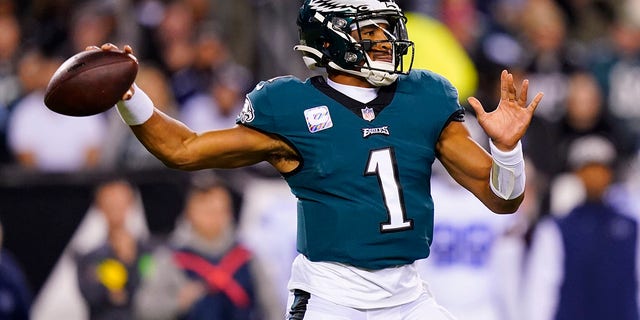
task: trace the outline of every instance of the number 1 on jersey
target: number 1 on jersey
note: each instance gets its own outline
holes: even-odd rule
[[[402,198],[403,198],[398,176],[397,167],[394,154],[390,148],[385,149],[373,150],[369,153],[369,157],[364,175],[367,176],[376,175],[381,189],[388,215],[388,220],[380,224],[380,228],[381,232],[391,232],[400,231],[413,228],[413,219],[406,219],[406,214]]]

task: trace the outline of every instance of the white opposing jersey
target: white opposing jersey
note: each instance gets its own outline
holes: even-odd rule
[[[296,247],[296,200],[283,180],[279,179],[253,179],[243,191],[243,201],[240,221],[238,227],[239,236],[242,243],[253,252],[255,261],[263,270],[264,279],[258,279],[261,283],[261,288],[267,289],[267,292],[261,292],[262,302],[266,309],[267,319],[281,319],[285,311],[288,294],[287,286],[290,275],[292,263],[297,254]]]
[[[428,258],[418,261],[418,270],[429,285],[437,301],[459,319],[490,320],[498,320],[498,315],[493,297],[494,276],[491,269],[490,256],[494,241],[501,236],[511,218],[509,215],[498,215],[490,211],[471,193],[457,184],[449,176],[433,175],[431,191],[434,201],[435,226],[431,254]]]

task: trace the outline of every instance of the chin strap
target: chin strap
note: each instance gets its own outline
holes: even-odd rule
[[[371,84],[378,87],[390,85],[397,80],[398,74],[387,72],[389,71],[377,70],[362,67],[360,71],[345,69],[335,63],[336,62],[331,61],[327,64],[330,68],[357,76],[364,78]],[[304,52],[310,55],[303,55],[303,60],[306,66],[311,70],[315,70],[318,66],[318,61],[322,60],[323,55],[318,49],[303,45],[296,45],[293,50]],[[368,62],[370,67],[378,69],[387,69],[393,66],[392,63],[377,61],[372,61],[367,57]]]
[[[318,67],[318,63],[322,58],[323,54],[318,50],[314,48],[304,45],[295,45],[293,49],[296,51],[300,51],[316,57],[315,58],[310,56],[304,55],[302,57],[305,64],[310,70],[314,70]]]
[[[369,61],[369,65],[372,69],[366,69],[369,71],[369,75],[366,77],[367,81],[376,86],[386,86],[391,84],[396,81],[398,77],[398,73],[391,73],[387,71],[381,71],[386,69],[393,68],[393,63],[384,62],[380,61]],[[376,70],[380,68],[382,70]]]

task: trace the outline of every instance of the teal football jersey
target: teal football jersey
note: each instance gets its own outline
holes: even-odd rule
[[[409,263],[428,256],[433,230],[433,203],[430,193],[431,166],[436,157],[435,146],[444,127],[451,121],[462,121],[463,110],[459,104],[457,92],[445,78],[427,71],[413,71],[408,75],[402,76],[392,85],[380,88],[376,99],[368,103],[358,102],[331,88],[321,76],[315,77],[303,82],[293,77],[282,77],[259,83],[247,97],[244,109],[237,122],[260,131],[276,134],[289,143],[301,156],[301,164],[297,169],[284,176],[298,202],[298,227],[297,250],[312,261],[334,261],[369,269],[378,269]]]

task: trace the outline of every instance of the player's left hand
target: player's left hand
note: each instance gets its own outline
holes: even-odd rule
[[[509,151],[513,149],[525,133],[531,121],[534,112],[543,96],[542,92],[537,93],[530,104],[527,106],[527,96],[529,83],[527,79],[523,80],[519,95],[516,89],[514,83],[513,75],[504,69],[501,74],[501,95],[499,105],[494,111],[487,113],[478,99],[474,97],[467,98],[469,103],[476,113],[477,118],[480,125],[498,149],[505,151]]]

